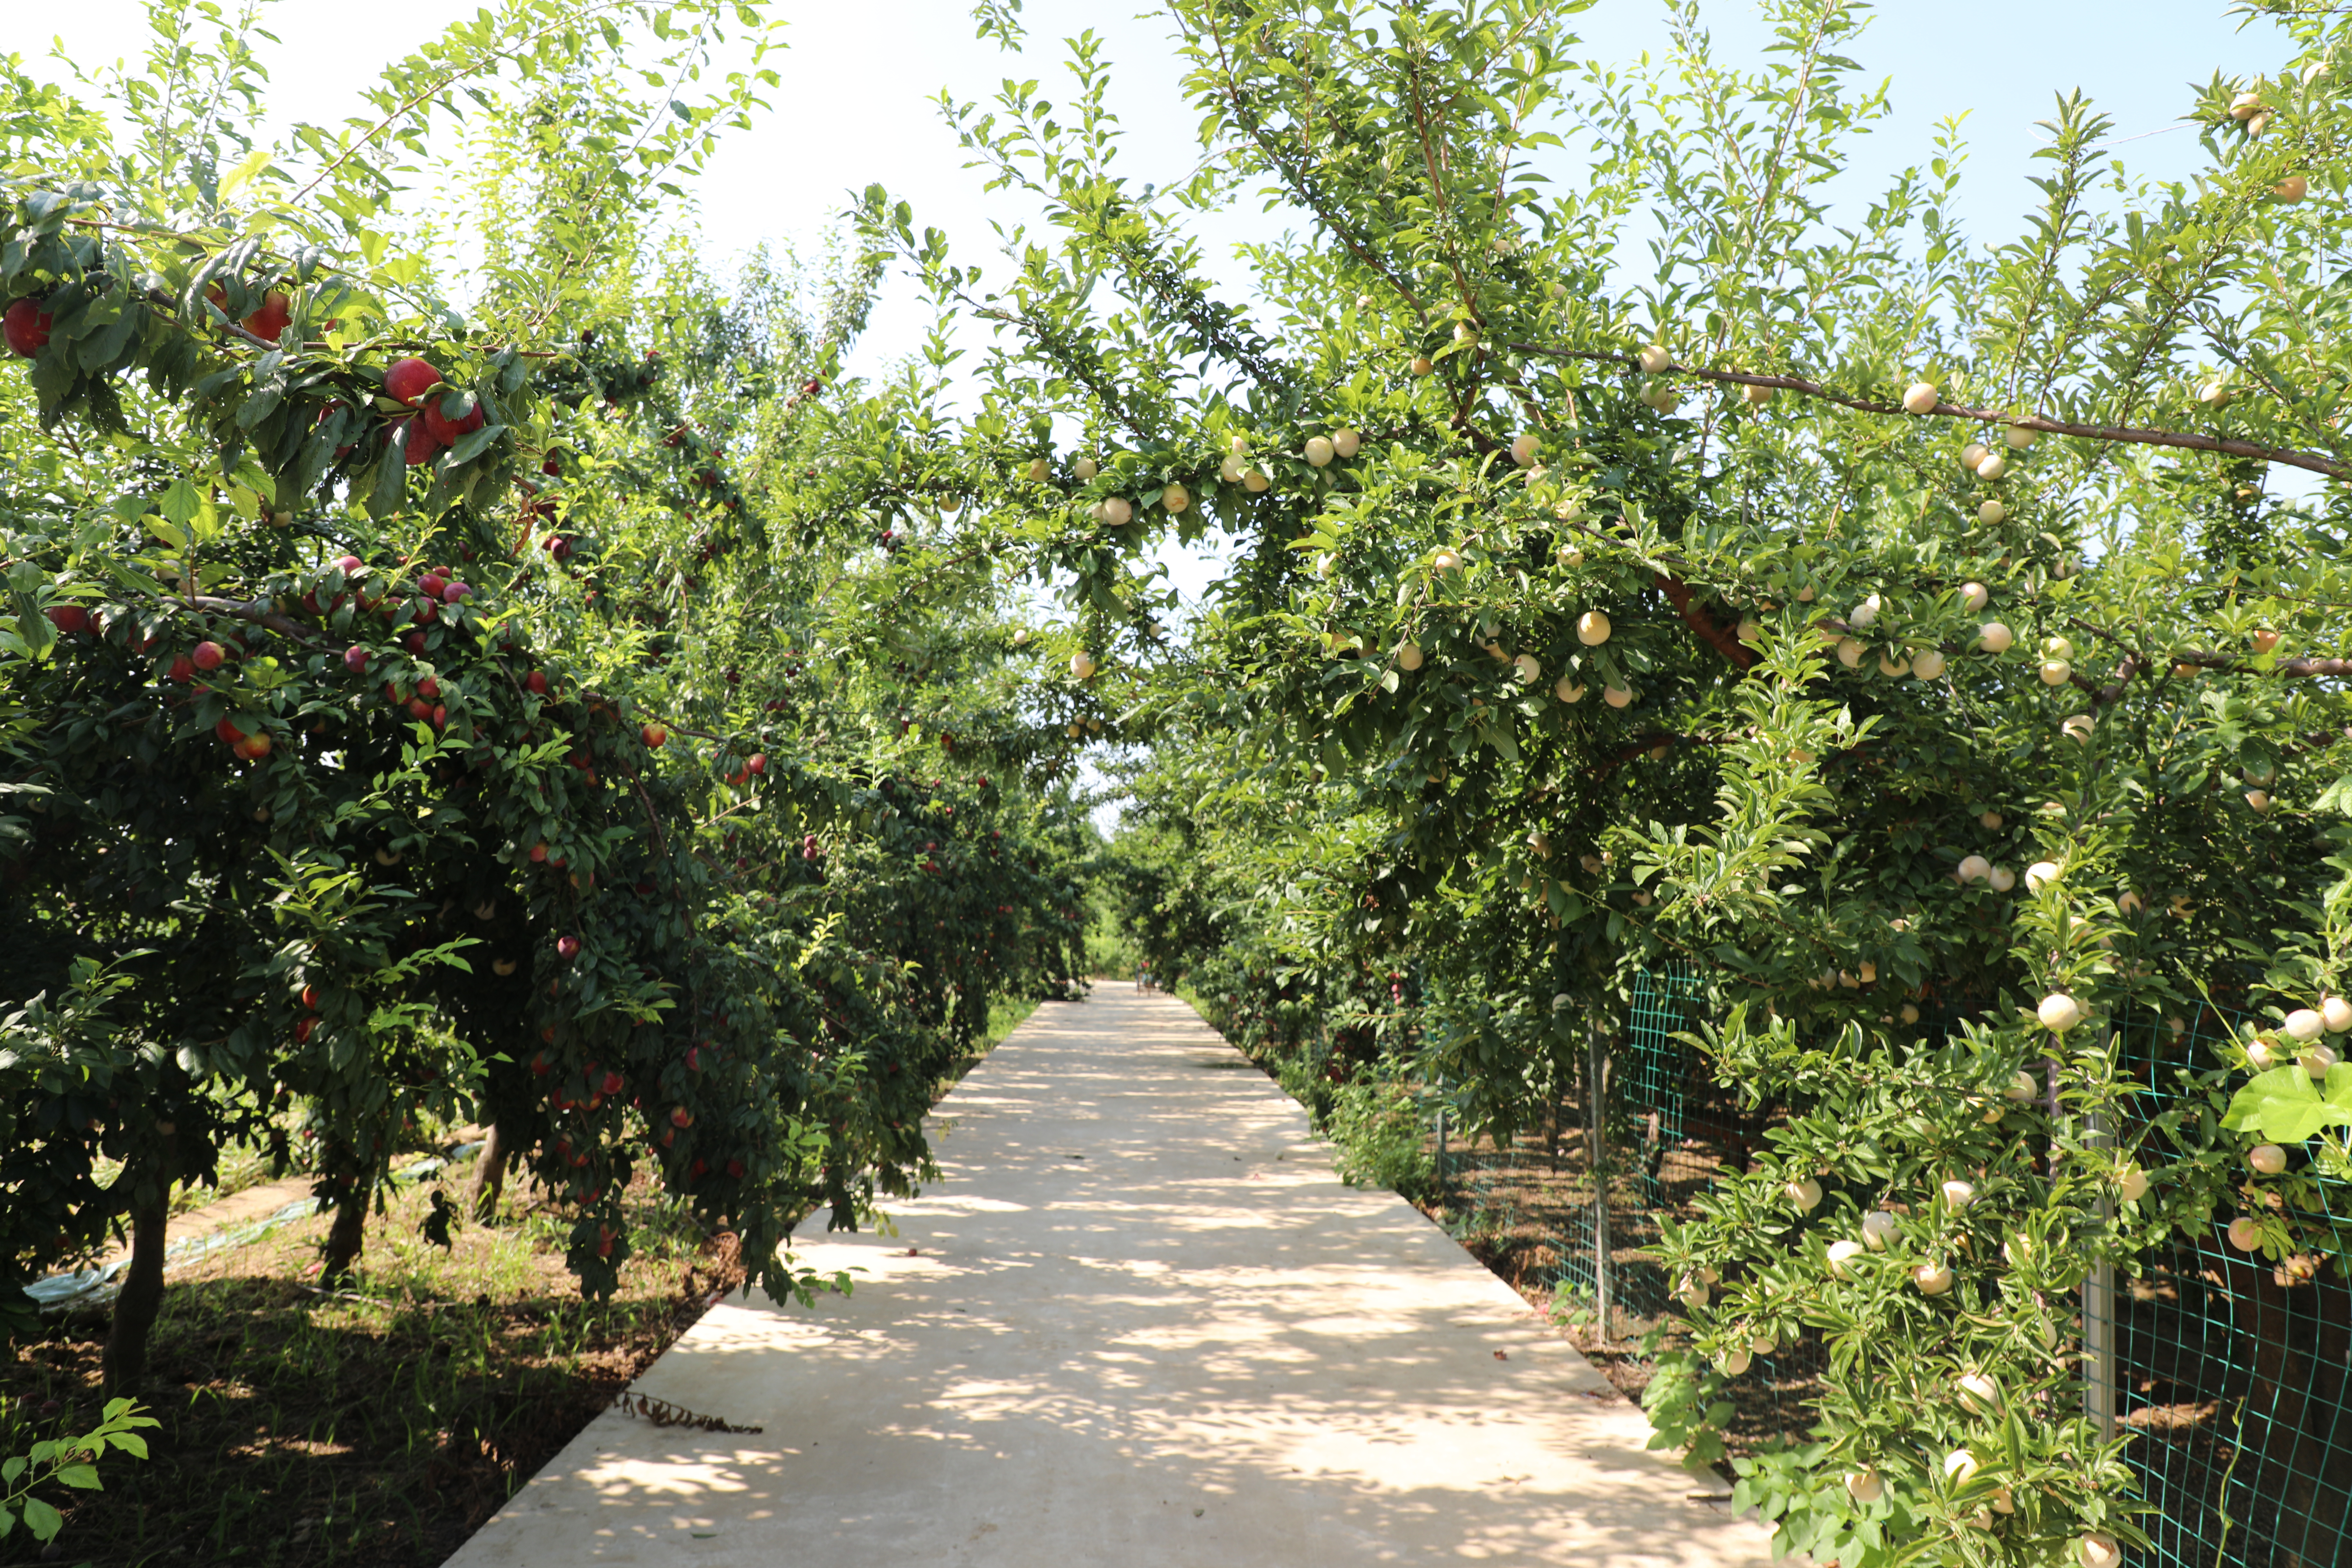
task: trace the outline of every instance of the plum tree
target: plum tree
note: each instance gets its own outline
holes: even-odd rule
[[[812,1202],[852,1224],[928,1171],[919,1113],[958,1034],[908,994],[942,986],[968,1028],[1025,968],[966,962],[922,983],[837,936],[848,900],[829,887],[824,855],[769,853],[787,826],[854,820],[863,757],[826,757],[823,729],[860,716],[854,687],[789,731],[748,722],[732,681],[716,700],[665,666],[755,640],[755,628],[624,602],[608,566],[751,510],[717,453],[646,443],[712,476],[678,509],[676,467],[630,461],[662,363],[581,322],[605,299],[581,283],[582,243],[634,244],[628,216],[756,102],[756,72],[659,105],[567,87],[559,55],[514,46],[577,9],[550,2],[463,27],[383,85],[384,145],[354,146],[307,191],[258,158],[203,233],[125,216],[174,210],[194,175],[175,166],[127,184],[98,117],[47,102],[6,212],[0,282],[29,363],[0,394],[54,436],[29,455],[12,442],[5,557],[17,612],[0,632],[0,879],[7,885],[0,1162],[14,1198],[0,1229],[5,1284],[87,1252],[127,1215],[134,1255],[109,1353],[110,1382],[135,1384],[162,1285],[163,1219],[173,1184],[205,1179],[225,1140],[257,1139],[318,1177],[331,1275],[352,1266],[365,1214],[411,1117],[491,1120],[490,1184],[519,1161],[571,1222],[570,1262],[590,1291],[609,1290],[628,1248],[619,1194],[643,1173],[740,1237],[755,1279],[780,1293],[816,1284],[778,1245]],[[431,295],[427,260],[352,247],[345,217],[389,218],[390,194],[459,80],[528,99],[571,92],[572,120],[606,130],[602,173],[551,220],[562,242],[499,274],[475,329]],[[180,112],[170,81],[207,57],[179,46],[194,21],[158,7],[153,91],[126,94],[128,122]],[[685,6],[651,56],[675,63],[719,43],[749,10]],[[999,812],[954,807],[955,835],[1036,857],[1025,795]],[[972,903],[980,883],[1044,884],[976,854],[953,884]],[[218,57],[252,68],[227,22]],[[574,60],[595,34],[554,26]],[[816,395],[813,378],[750,409]]]
[[[1163,203],[1118,174],[1110,76],[1094,39],[1072,41],[1067,102],[1017,81],[956,121],[976,162],[1055,214],[1055,243],[1016,244],[1012,272],[985,278],[882,190],[861,209],[869,243],[919,271],[940,306],[994,323],[980,416],[912,411],[907,469],[866,481],[963,498],[944,550],[1041,578],[1074,609],[1068,686],[1115,703],[1154,757],[1132,783],[1150,835],[1131,907],[1161,973],[1188,969],[1213,1023],[1281,1050],[1353,1036],[1371,1017],[1397,1065],[1446,1086],[1463,1132],[1509,1136],[1574,1076],[1591,1032],[1614,1033],[1639,969],[1668,959],[1705,966],[1709,1006],[1693,1038],[1728,1087],[1795,1108],[1664,1247],[1668,1271],[1719,1280],[1691,1305],[1692,1361],[1658,1383],[1657,1419],[1706,1457],[1717,1362],[1769,1321],[1829,1337],[1819,1445],[1761,1460],[1790,1546],[1874,1563],[1950,1531],[2010,1562],[2067,1536],[2131,1539],[2126,1473],[2065,1364],[2024,1350],[2071,1331],[2055,1310],[2092,1264],[2207,1230],[2246,1167],[2208,1142],[2221,1117],[2326,1120],[2326,1059],[2246,1082],[2242,1055],[2159,1063],[2184,1092],[2156,1119],[2134,1111],[2109,1024],[2218,995],[2281,1018],[2342,987],[2335,779],[2346,771],[2340,568],[2327,538],[2352,458],[2322,410],[2343,349],[2305,324],[2333,307],[2320,263],[2345,216],[2273,196],[2342,134],[2333,15],[2291,16],[2299,56],[2266,89],[2261,139],[2219,79],[2197,99],[2211,167],[2195,187],[2133,194],[2134,221],[2081,224],[2110,172],[2104,119],[2073,98],[2055,119],[2046,210],[2019,244],[1986,253],[1953,242],[1951,149],[1832,232],[1820,190],[1884,102],[1848,90],[1853,7],[1797,0],[1767,7],[1802,72],[1738,72],[1681,10],[1667,56],[1633,72],[1583,79],[1557,10],[1510,0],[1340,31],[1312,7],[1175,1],[1183,82],[1216,163],[1181,194],[1206,206],[1259,189],[1305,216],[1296,234],[1253,247],[1255,307],[1223,298]],[[1984,1536],[1932,1458],[1967,1435],[1959,1416],[1922,1421],[1905,1367],[1969,1364],[2010,1392],[2011,1436],[1973,1483],[2015,1500]],[[1180,653],[1155,633],[1176,611],[1150,553],[1218,524],[1234,540],[1224,579]],[[1944,1227],[1875,1233],[1908,1289],[1822,1267],[1825,1247],[1898,1207]],[[1532,173],[1550,135],[1631,153],[1565,185]],[[1099,472],[1079,484],[1024,466],[1054,430],[1078,431]],[[2193,269],[2236,303],[2195,320],[2169,309]],[[1635,280],[1611,269],[1635,212],[1658,265]],[[1116,518],[1102,502],[1173,484],[1192,504]],[[2265,488],[2272,467],[2321,476],[2315,500]],[[1365,437],[1346,458],[1313,442],[1342,426]],[[1215,876],[1247,895],[1198,919]],[[2291,1244],[2285,1223],[2241,1232],[2267,1250]],[[2210,236],[2192,262],[2163,237]],[[1770,167],[1761,193],[1725,172]]]

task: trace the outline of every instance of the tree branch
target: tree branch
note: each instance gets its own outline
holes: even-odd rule
[[[1660,573],[1656,574],[1656,584],[1695,632],[1743,672],[1752,665],[1754,656],[1733,634],[1717,624],[1697,602],[1688,585],[1677,578]]]
[[[2291,679],[2327,677],[2338,678],[2352,677],[2352,658],[2292,658],[2279,660],[2271,672]],[[2227,672],[2266,673],[2252,668],[2252,661],[2226,655],[2193,653],[2173,655],[2173,663]]]
[[[160,602],[174,607],[184,606],[258,625],[298,641],[318,644],[320,640],[312,630],[289,616],[275,610],[268,600],[242,601],[203,595],[193,595],[184,599],[170,598]]]
[[[2332,478],[2352,478],[2352,465],[2324,454],[2267,447],[2231,438],[2134,426],[2084,425],[2006,410],[1959,405],[1939,401],[1924,417],[1951,418],[2110,443],[2147,445],[2226,455],[2301,468]],[[1782,390],[1868,413],[1909,416],[1898,403],[1846,395],[1804,378],[1670,364],[1661,374],[1682,375],[1715,383]],[[1515,351],[1559,359],[1579,360],[1639,369],[1636,356],[1602,351],[1571,350],[1516,342],[1507,345]]]

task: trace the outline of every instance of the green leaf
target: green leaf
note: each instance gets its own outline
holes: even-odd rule
[[[46,1542],[55,1538],[63,1528],[64,1518],[57,1509],[37,1498],[26,1498],[22,1504],[25,1522],[37,1540]]]
[[[2234,1131],[2255,1131],[2269,1141],[2291,1144],[2304,1142],[2329,1125],[2352,1125],[2352,1068],[2331,1068],[2328,1092],[2324,1098],[2320,1089],[2299,1066],[2286,1066],[2267,1070],[2240,1088],[2223,1116],[2223,1127]],[[2345,1075],[2340,1084],[2336,1077],[2339,1070]]]
[[[452,464],[460,465],[471,461],[506,433],[507,426],[499,425],[487,425],[481,428],[467,434],[450,451],[448,459]]]
[[[55,1471],[51,1479],[62,1485],[74,1489],[96,1490],[102,1489],[102,1482],[94,1465],[84,1463],[61,1468]]]
[[[217,195],[225,199],[247,183],[269,163],[272,149],[268,145],[257,146],[222,177],[217,187]]]
[[[197,488],[185,478],[174,481],[165,491],[158,503],[166,520],[184,531],[195,514],[202,499]],[[186,535],[181,534],[178,547],[184,548]]]
[[[2314,809],[2320,811],[2333,810],[2352,816],[2352,774],[2347,774],[2336,780],[2324,790],[2314,803]]]
[[[274,381],[257,389],[239,407],[236,416],[236,423],[241,429],[251,430],[274,411],[282,399],[284,389],[282,383]]]

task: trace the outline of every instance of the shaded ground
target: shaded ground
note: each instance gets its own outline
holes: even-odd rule
[[[1417,1205],[1562,1331],[1624,1396],[1638,1403],[1651,1373],[1645,1339],[1654,1331],[1664,1346],[1682,1342],[1681,1321],[1655,1253],[1662,1218],[1688,1219],[1719,1172],[1746,1156],[1739,1129],[1701,1121],[1691,1130],[1709,1135],[1670,1140],[1642,1122],[1614,1131],[1608,1211],[1610,1324],[1605,1337],[1596,1316],[1594,1195],[1579,1106],[1562,1106],[1558,1137],[1548,1128],[1529,1131],[1507,1148],[1448,1146],[1439,1191]],[[1810,1336],[1763,1357],[1729,1391],[1738,1413],[1726,1430],[1727,1446],[1734,1454],[1749,1451],[1776,1436],[1801,1436],[1822,1364],[1822,1347]]]
[[[362,1264],[350,1290],[327,1296],[306,1285],[327,1220],[310,1218],[190,1268],[173,1283],[154,1331],[149,1405],[162,1419],[147,1464],[110,1458],[103,1494],[84,1494],[68,1511],[64,1560],[100,1563],[430,1565],[441,1562],[528,1477],[703,1312],[708,1300],[742,1279],[730,1237],[704,1238],[683,1215],[641,1193],[633,1205],[634,1258],[613,1302],[585,1303],[562,1265],[563,1226],[551,1217],[509,1213],[498,1226],[462,1228],[446,1256],[418,1235],[429,1195],[412,1190],[372,1220]],[[64,1318],[0,1371],[9,1427],[0,1450],[95,1420],[105,1320],[97,1314]],[[0,1563],[44,1561],[23,1536],[0,1548]]]
[[[562,1262],[569,1222],[537,1207],[530,1189],[512,1190],[494,1225],[459,1224],[446,1253],[420,1234],[436,1184],[429,1181],[395,1192],[370,1226],[351,1288],[328,1295],[311,1286],[327,1219],[305,1216],[246,1245],[172,1267],[152,1349],[150,1461],[108,1457],[102,1493],[51,1492],[68,1523],[47,1553],[21,1531],[0,1544],[0,1564],[87,1561],[103,1568],[199,1568],[207,1564],[432,1568],[445,1560],[744,1275],[730,1234],[709,1235],[641,1181],[626,1194],[634,1253],[612,1301],[587,1303]],[[96,1423],[106,1318],[101,1310],[64,1315],[0,1364],[0,1456]],[[1028,1013],[1021,1005],[1000,1007],[981,1047],[955,1063],[939,1088],[942,1094]],[[438,1189],[461,1205],[470,1166],[456,1166]],[[239,1166],[234,1186],[247,1187],[254,1173]]]

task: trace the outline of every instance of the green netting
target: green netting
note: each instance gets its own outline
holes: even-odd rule
[[[1694,967],[1650,971],[1636,976],[1625,1032],[1614,1042],[1609,1075],[1612,1100],[1605,1115],[1609,1166],[1606,1273],[1611,1310],[1606,1338],[1621,1344],[1678,1315],[1671,1279],[1658,1261],[1662,1217],[1685,1217],[1723,1169],[1741,1167],[1761,1141],[1766,1118],[1741,1110],[1680,1037],[1695,1027],[1705,1002],[1706,977]],[[1587,1153],[1588,1110],[1580,1097],[1569,1097],[1548,1126],[1530,1131],[1506,1148],[1444,1143],[1438,1172],[1445,1211],[1453,1232],[1527,1294],[1563,1304],[1571,1315],[1590,1314],[1601,1295],[1593,1180]],[[1740,1412],[1730,1435],[1738,1447],[1802,1433],[1820,1366],[1819,1346],[1802,1342],[1760,1355],[1732,1394]]]
[[[2154,1568],[2299,1568],[2352,1563],[2352,1291],[2330,1270],[2308,1277],[2232,1249],[2216,1234],[2177,1241],[2116,1281],[2107,1314],[2116,1350],[2112,1417],[2136,1436],[2126,1453],[2147,1500],[2162,1510],[2145,1525],[2156,1543],[2140,1560]],[[2210,1006],[2177,1014],[2133,1016],[2118,1026],[2120,1060],[2147,1088],[2139,1098],[2150,1112],[2181,1093],[2180,1074],[2207,1068],[2246,1016]],[[2352,1237],[2352,1192],[2330,1183],[2327,1221],[2348,1244]]]
[[[2150,1568],[2352,1568],[2352,1289],[2330,1270],[2310,1279],[2231,1249],[2217,1233],[2147,1256],[2084,1303],[2105,1323],[2115,1367],[2094,1386],[2113,1397],[2107,1415],[2136,1439],[2126,1451],[2146,1500],[2161,1510],[2144,1522],[2156,1545],[2136,1560]],[[1613,1058],[1609,1113],[1611,1337],[1622,1342],[1675,1314],[1672,1285],[1654,1258],[1660,1215],[1680,1214],[1724,1172],[1745,1166],[1772,1118],[1743,1111],[1676,1036],[1691,1028],[1706,987],[1703,974],[1675,969],[1640,976]],[[1503,1149],[1449,1147],[1439,1174],[1455,1229],[1530,1294],[1549,1291],[1590,1303],[1597,1287],[1592,1184],[1585,1156],[1586,1108],[1570,1100],[1554,1123]],[[2116,1045],[2126,1069],[2145,1086],[2135,1105],[2147,1116],[2185,1093],[2181,1075],[2205,1069],[2244,1017],[2225,1007],[2203,1006],[2121,1020]],[[1823,1349],[1811,1337],[1759,1355],[1735,1386],[1734,1447],[1806,1434]],[[2331,1223],[2352,1233],[2352,1188],[2331,1187]]]
[[[1696,1008],[1704,994],[1704,982],[1696,972],[1687,968],[1640,973],[1633,988],[1626,1035],[1613,1064],[1616,1092],[1630,1112],[1644,1119],[1654,1118],[1658,1137],[1678,1142],[1683,1140],[1685,1089],[1692,1077],[1692,1052],[1678,1037],[1694,1026]]]

